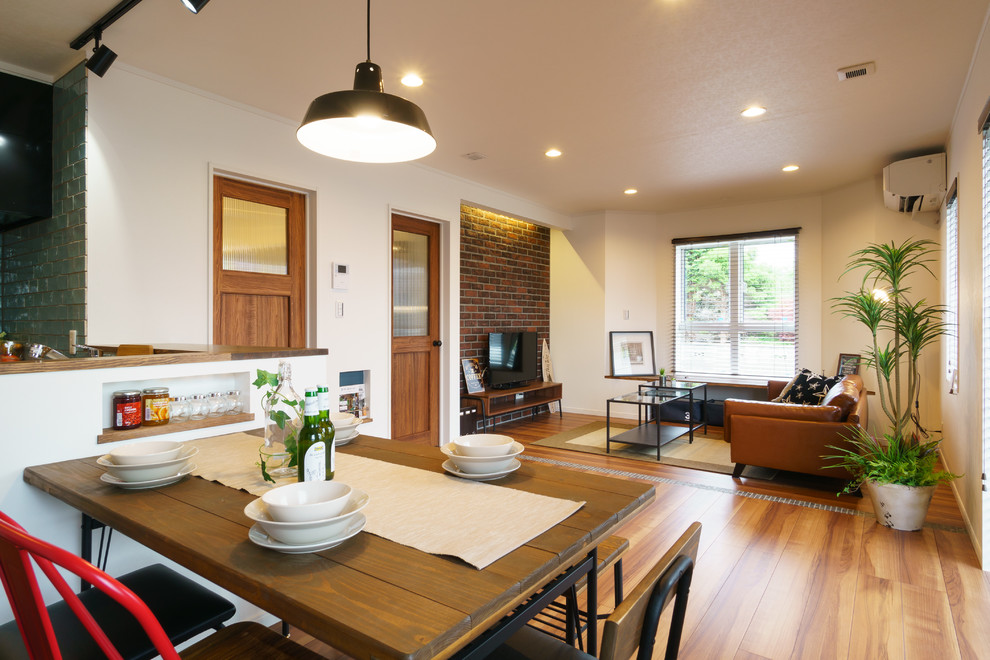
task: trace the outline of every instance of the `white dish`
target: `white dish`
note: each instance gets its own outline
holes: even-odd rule
[[[440,447],[441,451],[451,459],[462,472],[474,474],[489,474],[505,470],[516,456],[523,452],[524,447],[521,443],[513,441],[512,449],[508,454],[487,457],[475,456],[463,456],[457,453],[457,449],[453,442]]]
[[[351,486],[341,481],[326,481],[322,480],[291,483],[268,490],[261,496],[268,512],[274,520],[281,522],[307,522],[328,520],[340,515],[349,502],[352,490]]]
[[[125,481],[117,478],[105,471],[100,478],[106,483],[125,489],[141,489],[154,488],[167,485],[178,482],[195,470],[197,465],[193,464],[185,467],[177,474],[158,479],[143,481]]]
[[[352,489],[351,497],[341,515],[324,520],[303,522],[278,522],[273,519],[261,498],[255,499],[245,507],[244,512],[247,517],[260,525],[267,535],[286,545],[305,545],[319,543],[338,534],[350,525],[351,519],[365,507],[370,499],[366,493],[357,489]]]
[[[350,443],[360,435],[356,432],[352,434],[342,438],[340,438],[335,435],[334,442],[335,447],[346,445]]]
[[[487,474],[468,473],[459,470],[457,465],[451,460],[446,461],[441,465],[446,471],[455,476],[462,478],[479,481],[485,481],[497,479],[507,475],[515,471],[521,466],[521,462],[517,459],[513,458],[510,462],[510,466],[505,469]]]
[[[474,456],[483,457],[508,455],[513,449],[514,440],[509,436],[497,434],[480,433],[478,434],[464,435],[460,436],[453,441],[457,453],[462,456]]]
[[[118,480],[130,482],[146,482],[173,476],[183,470],[190,459],[196,455],[199,451],[197,447],[188,447],[176,458],[155,463],[119,465],[114,462],[111,455],[107,454],[98,458],[97,463]]]
[[[182,446],[180,442],[163,440],[152,440],[123,445],[112,449],[109,454],[111,461],[117,465],[157,464],[175,459],[179,456]]]
[[[293,545],[283,543],[268,535],[260,523],[254,524],[249,531],[249,540],[261,547],[289,554],[298,554],[322,551],[339,545],[359,533],[364,527],[366,523],[366,518],[362,513],[350,518],[349,524],[336,536],[316,543]]]

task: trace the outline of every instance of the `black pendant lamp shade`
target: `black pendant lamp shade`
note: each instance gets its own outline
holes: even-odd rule
[[[195,14],[199,13],[205,6],[210,0],[181,0],[186,7],[190,11]]]
[[[403,162],[421,158],[435,151],[436,143],[423,110],[410,101],[384,92],[381,68],[370,61],[370,0],[368,4],[368,60],[358,64],[355,71],[354,89],[329,93],[318,97],[311,103],[297,132],[297,138],[302,145],[320,154],[348,161],[375,163]]]

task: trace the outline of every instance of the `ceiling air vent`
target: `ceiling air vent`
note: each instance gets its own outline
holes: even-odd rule
[[[870,62],[843,68],[837,70],[838,78],[840,81],[853,78],[861,77],[874,74],[876,69],[874,62]]]
[[[465,158],[469,160],[481,160],[487,158],[485,154],[478,152],[471,152],[461,155]]]

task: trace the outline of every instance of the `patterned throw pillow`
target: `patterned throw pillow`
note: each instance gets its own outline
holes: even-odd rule
[[[783,389],[780,396],[772,401],[808,405],[819,405],[830,388],[844,376],[827,377],[815,373],[808,369],[801,369],[798,373]]]

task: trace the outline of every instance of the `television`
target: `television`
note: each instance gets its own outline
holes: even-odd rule
[[[35,220],[52,217],[52,204],[53,158],[52,154],[53,134],[53,86],[0,72],[0,232]]]
[[[537,341],[537,332],[523,331],[519,332],[489,332],[488,369],[488,380],[491,387],[495,389],[512,387],[538,378]]]

